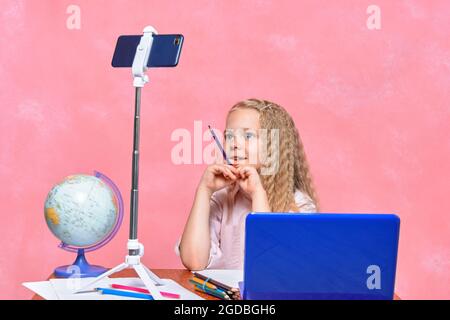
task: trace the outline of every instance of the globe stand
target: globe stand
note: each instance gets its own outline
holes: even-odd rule
[[[92,288],[94,284],[107,277],[124,269],[133,268],[148,290],[155,300],[164,299],[156,286],[165,285],[162,280],[141,263],[141,259],[144,253],[144,246],[138,241],[137,236],[138,200],[139,153],[139,149],[141,90],[149,80],[148,76],[144,74],[147,70],[147,65],[153,41],[153,34],[157,35],[157,31],[151,26],[147,26],[144,30],[139,44],[137,47],[132,66],[133,80],[133,85],[135,88],[135,104],[134,135],[133,139],[134,143],[132,162],[132,184],[130,208],[130,232],[129,239],[127,244],[128,254],[125,259],[125,262],[117,266],[102,274],[74,292],[75,293],[81,292]]]
[[[73,277],[74,273],[75,275],[82,278],[91,277],[95,277],[101,275],[109,269],[100,266],[94,265],[90,265],[87,261],[85,257],[85,253],[84,249],[78,249],[76,259],[72,265],[61,266],[56,268],[54,271],[55,276],[58,278],[68,278]]]

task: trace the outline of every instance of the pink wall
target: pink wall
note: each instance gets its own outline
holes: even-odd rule
[[[48,230],[43,215],[43,202],[52,185],[69,174],[98,170],[113,178],[123,193],[128,215],[130,183],[133,101],[129,70],[114,70],[109,66],[117,35],[139,33],[145,25],[152,24],[162,33],[184,33],[185,41],[181,62],[176,69],[152,70],[150,84],[143,93],[141,158],[140,239],[146,246],[145,263],[152,268],[181,268],[172,248],[182,229],[190,208],[194,190],[205,165],[173,165],[171,159],[171,133],[179,127],[192,131],[196,120],[223,128],[226,111],[236,101],[250,97],[260,97],[275,101],[286,107],[294,117],[305,145],[324,212],[395,212],[402,218],[401,238],[396,292],[403,298],[449,298],[450,236],[448,193],[450,189],[450,76],[450,4],[447,0],[395,1],[384,0],[364,1],[174,1],[0,0],[0,76],[1,86],[0,151],[1,215],[0,298],[29,298],[32,294],[21,286],[21,282],[45,279],[56,266],[72,261],[72,255],[56,248],[58,242]],[[112,266],[121,262],[125,253],[129,217],[117,237],[104,249],[88,256],[91,262]],[[381,30],[368,30],[366,9],[371,3],[381,7]],[[66,8],[72,4],[81,7],[81,30],[68,30]]]

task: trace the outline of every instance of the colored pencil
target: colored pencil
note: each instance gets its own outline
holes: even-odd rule
[[[220,291],[207,288],[207,287],[204,288],[198,285],[195,285],[195,288],[199,290],[196,291],[201,291],[208,294],[212,295],[225,300],[231,300],[231,298],[226,294]]]
[[[199,283],[191,279],[188,281],[195,285],[203,289],[205,287],[207,289],[211,290],[215,290],[225,295],[231,296],[229,295],[232,295],[222,289],[218,288],[213,288],[206,286],[206,283],[204,287],[204,283]]]
[[[133,291],[143,293],[150,294],[150,293],[147,289],[129,286],[122,285],[118,284],[112,284],[111,287],[116,289],[120,289]],[[160,291],[161,295],[168,298],[174,298],[179,299],[180,297],[180,295],[178,294]]]
[[[208,279],[206,280],[200,279],[194,276],[191,280],[195,282],[200,284],[201,286],[205,285],[211,288],[212,289],[216,289],[222,291],[231,296],[233,293],[232,291],[224,289],[225,288],[219,287],[209,282],[213,279]]]
[[[97,291],[102,294],[113,295],[126,297],[130,297],[143,299],[150,300],[154,300],[152,296],[148,294],[138,293],[134,292],[124,291],[106,288],[96,288],[96,292]]]
[[[199,284],[200,285],[204,285],[212,289],[218,289],[217,286],[213,285],[212,283],[206,282],[205,281],[205,280],[200,279],[196,277],[193,277],[191,280]]]
[[[221,296],[225,298],[226,299],[230,299],[230,297],[224,292],[220,290],[211,289],[209,288],[198,285],[195,285],[199,288],[203,290],[208,293],[213,293]]]
[[[199,278],[203,280],[208,280],[208,282],[218,287],[218,288],[222,288],[226,291],[236,292],[240,292],[238,288],[233,288],[220,282],[210,278],[204,276],[199,273],[195,272],[194,271],[194,275],[198,278]]]
[[[196,286],[195,287],[195,291],[196,291],[206,294],[213,296],[222,300],[226,300],[225,298],[219,295],[214,294],[205,292],[205,291],[200,288]]]
[[[212,129],[210,125],[208,125],[208,127],[217,145],[222,153],[224,159],[227,163],[227,164],[231,165],[232,164],[231,162],[228,158],[225,151],[219,141],[217,137]]]

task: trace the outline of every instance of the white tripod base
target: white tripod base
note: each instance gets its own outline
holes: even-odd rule
[[[133,268],[136,272],[138,276],[143,282],[145,286],[152,296],[154,300],[159,300],[164,299],[157,287],[164,285],[164,282],[156,275],[152,272],[144,265],[140,261],[140,259],[143,255],[144,250],[143,245],[138,242],[138,240],[128,240],[128,250],[138,250],[140,254],[131,256],[127,254],[125,262],[111,269],[97,277],[88,283],[84,286],[74,292],[75,293],[81,292],[88,289],[93,289],[93,285],[103,279],[113,274],[129,268]]]

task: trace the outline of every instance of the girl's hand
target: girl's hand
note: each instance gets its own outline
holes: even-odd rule
[[[238,182],[242,190],[248,194],[253,197],[257,192],[265,192],[265,191],[261,182],[260,177],[257,171],[254,167],[250,166],[237,166],[238,179],[239,178]]]
[[[237,174],[237,169],[231,165],[221,164],[214,164],[207,167],[201,179],[199,186],[204,187],[212,193],[216,191],[224,188],[233,183],[238,179]]]

